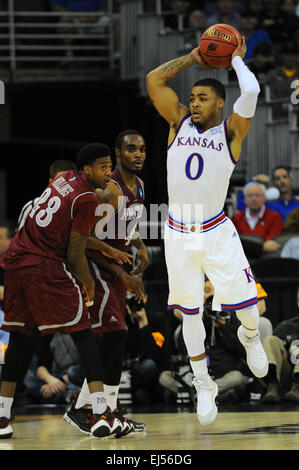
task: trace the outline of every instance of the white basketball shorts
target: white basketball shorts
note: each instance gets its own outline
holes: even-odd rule
[[[214,286],[213,310],[217,311],[224,310],[240,310],[257,303],[257,293],[256,284],[237,232],[231,220],[223,212],[199,225],[188,225],[173,219],[170,215],[165,224],[164,241],[166,262],[168,273],[169,289],[168,310],[176,308],[189,315],[197,314],[202,311],[203,305],[205,273]]]

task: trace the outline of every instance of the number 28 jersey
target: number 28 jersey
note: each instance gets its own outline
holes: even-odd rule
[[[72,171],[60,173],[47,187],[29,214],[24,225],[16,234],[7,250],[0,258],[0,265],[5,269],[16,269],[39,264],[43,257],[65,261],[67,256],[67,251],[71,230],[82,234],[89,235],[96,222],[96,209],[99,204],[98,199],[83,174]]]
[[[230,178],[236,163],[232,155],[228,139],[226,119],[220,124],[201,133],[191,120],[191,115],[187,114],[182,120],[176,135],[174,139],[168,148],[167,157],[167,171],[169,206],[169,213],[177,220],[187,223],[194,223],[209,220],[222,211],[228,190]]]

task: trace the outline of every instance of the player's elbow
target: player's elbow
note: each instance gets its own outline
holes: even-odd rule
[[[249,95],[256,96],[258,96],[261,90],[260,89],[259,82],[254,78],[254,79],[247,82],[244,87],[243,92]]]
[[[159,87],[163,86],[164,83],[159,76],[155,70],[153,70],[146,75],[146,86],[149,93],[149,94]]]
[[[156,82],[155,81],[155,77],[152,71],[146,75],[146,87],[149,94],[150,96],[152,88],[154,87]]]

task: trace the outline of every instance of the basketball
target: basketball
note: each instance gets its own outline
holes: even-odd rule
[[[204,31],[200,40],[199,48],[201,56],[206,63],[215,68],[228,68],[231,64],[231,58],[232,54],[238,45],[238,38],[241,39],[240,33],[233,27],[227,24],[215,24]]]

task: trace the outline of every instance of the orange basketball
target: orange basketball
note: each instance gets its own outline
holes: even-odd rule
[[[232,54],[238,45],[238,38],[242,39],[240,33],[233,27],[227,24],[216,24],[205,30],[201,37],[199,47],[200,53],[204,61],[208,64],[216,68],[226,68],[230,66]]]

